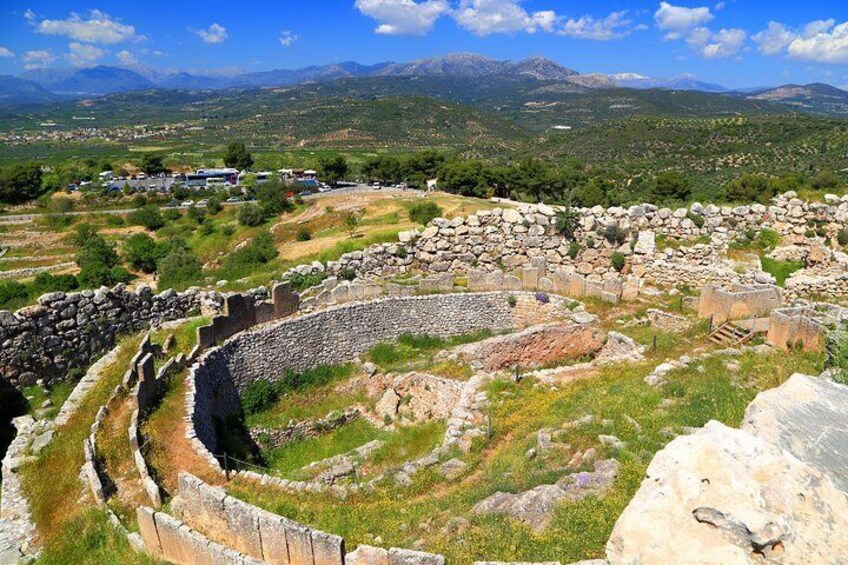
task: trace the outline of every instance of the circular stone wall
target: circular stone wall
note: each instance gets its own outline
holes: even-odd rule
[[[465,293],[385,298],[369,302],[349,304],[286,320],[238,335],[203,355],[191,369],[186,406],[194,429],[189,431],[190,440],[199,440],[205,450],[214,451],[218,445],[212,420],[241,413],[239,392],[252,382],[263,379],[273,382],[284,378],[287,369],[302,371],[318,366],[349,362],[382,341],[395,341],[401,334],[408,333],[450,337],[483,330],[500,331],[515,328],[517,316],[523,319],[530,313],[543,317],[553,309],[560,309],[566,301],[556,296],[550,296],[550,304],[539,302],[533,293],[520,292],[510,293],[517,298],[516,307],[510,307],[507,292]],[[207,460],[215,460],[206,452]]]

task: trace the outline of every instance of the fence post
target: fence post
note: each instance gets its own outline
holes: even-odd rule
[[[653,350],[656,351],[657,347],[657,336],[655,333],[653,336]]]
[[[230,479],[229,464],[228,458],[228,454],[225,452],[223,456],[225,475],[227,481],[231,480]]]
[[[712,313],[709,317],[709,324],[708,333],[712,333],[713,329],[713,319],[714,315]]]

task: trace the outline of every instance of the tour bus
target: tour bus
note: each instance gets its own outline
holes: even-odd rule
[[[237,185],[239,181],[239,173],[237,169],[231,168],[226,168],[222,169],[199,169],[194,173],[190,173],[186,175],[186,186],[198,188],[219,185]]]

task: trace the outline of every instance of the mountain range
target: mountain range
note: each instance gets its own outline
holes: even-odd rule
[[[501,61],[470,53],[455,53],[441,57],[427,58],[404,63],[387,62],[370,65],[348,62],[288,70],[282,69],[225,76],[178,71],[168,72],[143,67],[127,68],[104,66],[81,69],[42,69],[25,72],[21,77],[4,77],[0,84],[0,104],[49,103],[69,99],[91,98],[118,93],[159,90],[197,91],[235,89],[256,89],[328,83],[342,79],[375,79],[392,77],[469,79],[495,81],[531,80],[549,84],[545,87],[550,93],[584,93],[597,90],[620,89],[694,91],[740,97],[748,100],[773,102],[808,111],[843,115],[848,114],[848,92],[825,84],[794,85],[746,90],[732,91],[720,85],[700,81],[690,76],[666,78],[651,78],[632,73],[606,74],[583,74],[540,56],[518,61]]]

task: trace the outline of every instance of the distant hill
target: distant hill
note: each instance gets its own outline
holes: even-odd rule
[[[729,89],[721,85],[703,82],[689,76],[684,76],[668,78],[653,78],[645,77],[631,73],[623,73],[609,76],[616,86],[628,88],[645,89],[661,89],[691,91],[710,92],[727,92]]]
[[[753,100],[762,100],[780,103],[808,110],[830,114],[848,114],[848,91],[843,90],[823,83],[814,83],[805,85],[799,85],[791,84],[747,93],[746,98]]]
[[[133,71],[117,67],[99,66],[91,68],[82,69],[63,79],[46,86],[50,91],[58,94],[79,95],[90,96],[140,90],[146,90],[158,88],[156,84]]]
[[[27,80],[8,75],[0,76],[0,104],[7,103],[40,103],[51,102],[59,99],[59,96],[47,90],[35,81]]]

